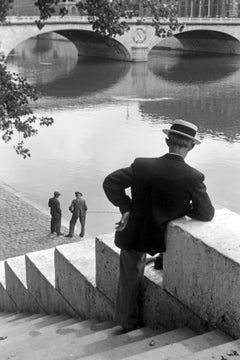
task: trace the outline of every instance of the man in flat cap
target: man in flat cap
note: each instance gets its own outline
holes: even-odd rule
[[[198,126],[183,120],[175,120],[170,129],[162,130],[169,137],[165,140],[170,151],[163,156],[155,158],[137,158],[130,167],[117,170],[106,177],[103,183],[103,187],[107,197],[114,205],[119,207],[122,217],[116,227],[115,238],[115,244],[121,249],[120,256],[120,274],[116,304],[115,319],[117,323],[121,324],[125,332],[139,327],[139,305],[141,282],[142,282],[147,253],[153,256],[158,253],[162,254],[165,250],[165,230],[169,221],[186,215],[192,218],[202,221],[210,221],[214,215],[214,209],[207,193],[203,174],[186,164],[184,160],[188,153],[195,145],[201,142],[195,138]],[[131,198],[126,193],[126,188],[131,188]]]
[[[78,219],[79,219],[81,226],[81,231],[79,236],[82,238],[85,234],[85,227],[86,217],[87,207],[85,199],[83,199],[82,194],[81,192],[77,191],[75,193],[76,198],[72,201],[72,202],[69,208],[70,212],[72,213],[72,217],[70,221],[69,232],[66,236],[67,237],[73,237],[75,226]]]
[[[50,207],[51,221],[50,228],[51,234],[57,233],[57,236],[60,236],[65,234],[61,233],[61,222],[62,212],[61,210],[59,198],[61,194],[57,191],[54,192],[54,197],[49,199],[48,206]]]

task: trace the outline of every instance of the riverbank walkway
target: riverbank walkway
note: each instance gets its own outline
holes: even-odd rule
[[[16,191],[4,183],[0,182],[0,260],[3,260],[7,258],[25,254],[25,253],[54,247],[58,245],[72,242],[81,241],[77,232],[73,238],[67,238],[63,236],[59,236],[50,234],[50,214],[40,208],[24,197]],[[64,234],[68,234],[68,223],[63,220],[61,229]]]

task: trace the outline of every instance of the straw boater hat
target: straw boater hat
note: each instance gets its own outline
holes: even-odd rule
[[[197,126],[195,124],[182,120],[179,119],[174,121],[170,129],[163,129],[163,132],[167,135],[170,133],[175,133],[188,138],[192,140],[194,143],[195,144],[201,144],[201,142],[195,138],[198,129]]]

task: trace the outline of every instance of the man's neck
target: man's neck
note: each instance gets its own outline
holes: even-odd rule
[[[174,152],[170,152],[169,150],[169,154],[178,156],[183,157],[183,156],[178,153]]]
[[[188,149],[184,148],[182,148],[178,147],[180,148],[175,148],[169,149],[169,153],[172,154],[180,156],[184,159],[185,159],[186,155],[187,157]]]

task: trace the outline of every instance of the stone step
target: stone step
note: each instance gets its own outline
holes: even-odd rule
[[[134,342],[130,343],[130,341],[121,342],[118,337],[108,339],[101,343],[101,347],[100,348],[99,343],[91,345],[91,352],[96,351],[90,356],[84,357],[84,360],[98,360],[102,359],[107,360],[112,360],[125,359],[125,358],[133,355],[145,353],[146,351],[150,351],[153,347],[154,349],[186,339],[196,335],[196,333],[188,328],[183,328],[155,335],[148,337],[144,337],[144,339],[138,339]]]
[[[47,319],[43,318],[38,321],[31,321],[23,323],[16,325],[2,326],[0,329],[0,336],[8,336],[8,342],[13,339],[16,344],[19,337],[26,337],[26,335],[34,336],[50,330],[56,331],[61,327],[71,325],[79,321],[75,318],[69,318],[60,316],[57,318],[53,318]],[[0,347],[2,344],[0,342]]]
[[[61,245],[56,247],[55,255],[56,287],[65,299],[71,304],[78,314],[88,317],[90,317],[91,311],[90,305],[94,290],[95,284],[95,246],[94,241],[85,241],[83,242],[73,243],[65,245]]]
[[[6,284],[5,265],[5,261],[0,261],[0,310],[5,311],[7,311],[11,313],[19,311],[18,310],[17,306],[10,297],[6,290]]]
[[[74,359],[88,355],[95,343],[100,342],[114,336],[119,331],[119,327],[113,327],[101,330],[101,324],[98,325],[91,334],[84,334],[81,332],[77,331],[58,333],[51,337],[50,341],[46,344],[42,342],[41,336],[30,340],[30,341],[19,344],[19,346],[8,346],[8,351],[2,351],[2,346],[0,349],[0,358],[8,357],[12,354],[15,354],[14,360],[28,360],[33,359],[37,360],[50,358],[51,360]],[[147,328],[136,330],[136,336],[153,336],[154,331]],[[122,335],[116,335],[119,336],[126,336],[126,334]]]
[[[27,287],[32,296],[35,298],[46,313],[55,314],[67,314],[74,317],[79,317],[72,307],[61,295],[55,288],[55,269],[54,258],[55,248],[50,248],[50,249],[38,251],[26,254],[26,275]]]
[[[8,351],[9,347],[17,352],[21,348],[23,343],[30,342],[32,347],[40,340],[43,347],[48,347],[52,343],[52,339],[57,335],[65,335],[70,334],[77,332],[78,337],[87,335],[95,332],[95,323],[91,321],[87,320],[81,322],[72,318],[65,320],[60,320],[56,323],[42,327],[29,328],[24,330],[20,332],[21,328],[14,331],[0,331],[3,337],[8,337],[5,341],[0,342],[0,354],[2,350],[2,355]],[[108,326],[107,323],[103,324],[101,329]]]
[[[214,349],[217,345],[226,343],[230,342],[233,338],[217,330],[216,330],[200,335],[192,337],[188,339],[175,343],[168,345],[158,349],[154,349],[150,351],[133,356],[127,357],[124,359],[131,360],[168,360],[175,359],[179,360],[184,359],[186,355],[189,360],[195,359],[193,354],[205,349]],[[207,360],[214,359],[209,357],[205,359]],[[198,359],[198,357],[195,358]]]
[[[107,322],[101,323],[100,324],[89,320],[73,323],[65,326],[61,324],[55,324],[58,326],[52,327],[37,328],[21,335],[8,338],[1,343],[0,348],[0,359],[8,358],[14,354],[14,359],[32,359],[42,353],[47,357],[46,353],[51,353],[51,358],[54,358],[56,352],[64,353],[66,345],[73,341],[73,339],[77,339],[77,342],[81,342],[81,337],[86,337],[86,342],[91,335],[100,334],[106,332],[107,333],[112,324]]]
[[[9,331],[16,329],[23,329],[33,328],[37,322],[41,321],[42,317],[43,316],[38,316],[41,314],[34,314],[32,315],[27,315],[22,318],[17,319],[13,318],[12,317],[9,321],[2,323],[1,329],[2,328]]]
[[[178,360],[231,360],[240,360],[240,339],[234,341],[232,341],[225,344],[201,351],[195,354],[193,354],[186,356],[178,358]]]
[[[10,297],[17,306],[18,311],[22,312],[35,313],[44,313],[44,309],[40,305],[32,296],[29,292],[27,288],[26,275],[26,271],[25,256],[23,255],[7,259],[5,262],[6,287],[6,290]]]
[[[88,318],[97,318],[100,320],[111,320],[114,312],[113,305],[96,286],[95,243],[92,239],[79,242],[57,246],[55,252],[56,288],[68,303],[70,303],[76,312],[81,316]]]
[[[19,313],[1,313],[0,320],[0,326],[4,324],[11,323],[16,323],[22,321],[20,320],[24,321],[29,317],[40,317],[44,315],[40,314],[36,314],[20,313]],[[2,315],[3,314],[5,315]]]

